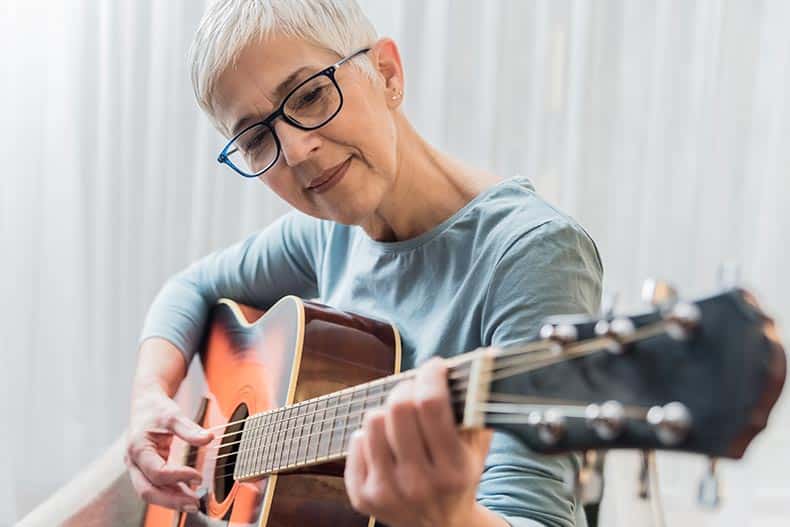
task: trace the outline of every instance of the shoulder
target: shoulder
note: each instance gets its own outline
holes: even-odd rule
[[[552,258],[559,252],[576,251],[589,260],[591,265],[603,269],[597,246],[588,232],[572,217],[551,204],[537,194],[530,181],[526,178],[516,177],[504,181],[488,192],[478,205],[475,216],[479,225],[478,230],[481,234],[481,250],[495,256],[497,265],[507,259],[528,257],[532,260],[543,260]]]

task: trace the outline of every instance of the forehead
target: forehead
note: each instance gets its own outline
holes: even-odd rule
[[[287,91],[301,80],[335,62],[339,58],[330,51],[311,44],[301,39],[277,35],[258,42],[251,43],[242,50],[235,65],[228,66],[218,77],[212,99],[215,116],[227,132],[232,132],[235,124],[245,117],[263,117],[273,111]],[[298,73],[285,85],[280,85],[295,73]]]

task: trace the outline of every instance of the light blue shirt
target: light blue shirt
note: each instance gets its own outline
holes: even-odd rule
[[[157,335],[172,342],[190,359],[196,351],[210,307],[220,298],[225,297],[264,308],[288,294],[317,299],[336,308],[365,314],[396,324],[402,337],[402,369],[409,369],[435,355],[449,357],[483,346],[502,346],[534,338],[543,319],[549,315],[597,312],[600,301],[603,267],[594,241],[578,223],[539,197],[528,179],[518,177],[503,181],[478,195],[444,222],[412,239],[386,243],[373,240],[360,228],[317,219],[292,211],[265,229],[228,248],[210,254],[168,280],[148,311],[140,341]],[[577,470],[577,456],[542,456],[530,451],[508,434],[496,432],[477,493],[479,502],[502,515],[514,526],[558,526],[585,525],[584,513],[563,479]]]

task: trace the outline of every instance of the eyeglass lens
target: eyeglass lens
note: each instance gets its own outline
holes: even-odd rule
[[[283,112],[287,118],[304,128],[317,128],[329,121],[339,109],[341,102],[341,96],[335,83],[327,75],[320,75],[305,83],[289,95],[284,104]],[[240,171],[253,175],[267,169],[277,160],[278,146],[271,128],[263,124],[259,124],[250,128],[237,138],[228,150],[228,158]]]

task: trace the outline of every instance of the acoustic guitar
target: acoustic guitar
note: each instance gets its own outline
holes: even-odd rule
[[[448,383],[459,428],[489,427],[514,435],[534,451],[545,453],[621,448],[678,450],[715,457],[740,458],[753,438],[766,426],[768,416],[784,385],[786,361],[774,324],[748,292],[737,287],[693,302],[673,301],[635,315],[599,318],[572,316],[548,318],[533,341],[506,349],[484,348],[448,359]],[[400,342],[397,329],[390,324],[288,296],[264,312],[223,298],[213,309],[199,353],[206,389],[194,420],[215,433],[213,444],[198,448],[174,440],[170,461],[194,466],[204,476],[198,513],[179,512],[153,505],[146,507],[144,527],[235,526],[372,526],[376,521],[352,510],[343,485],[344,456],[351,433],[361,425],[364,413],[383,404],[390,390],[413,372],[400,372]]]

